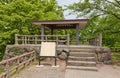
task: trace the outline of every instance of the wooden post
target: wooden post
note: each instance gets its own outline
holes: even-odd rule
[[[76,27],[76,45],[80,44],[79,43],[79,24],[77,24]]]
[[[67,46],[69,46],[70,42],[70,36],[71,35],[67,34]]]
[[[57,63],[56,61],[57,61],[56,57],[55,56],[55,67]]]
[[[5,70],[6,74],[5,78],[8,78],[9,74],[9,62],[8,60],[5,66]]]
[[[57,35],[56,38],[57,38],[56,40],[57,46],[59,44],[59,40]]]
[[[53,35],[54,31],[52,27],[51,30],[51,35]],[[51,36],[52,41],[53,40],[53,36]]]
[[[31,57],[29,58],[30,60],[33,56],[33,54],[28,55]],[[29,64],[29,66],[32,61],[31,59],[28,64]]]
[[[34,61],[36,61],[36,52],[34,52]]]
[[[51,35],[53,35],[54,31],[52,27],[51,30]]]
[[[102,46],[102,34],[100,34],[99,37],[99,44],[100,42],[99,46]]]
[[[45,41],[47,42],[47,34],[45,37]]]
[[[17,62],[17,66],[16,71],[18,71],[20,60],[19,56],[18,55]]]
[[[18,34],[15,34],[15,44],[18,44]]]
[[[22,44],[24,44],[24,36],[22,36]]]
[[[44,33],[45,29],[44,31],[44,26],[41,26],[41,41],[44,41]]]
[[[27,36],[25,36],[25,41],[24,39],[26,45],[27,43]]]
[[[27,61],[27,56],[24,56],[23,59],[24,59],[23,62],[26,61]],[[26,63],[24,63],[24,68],[26,65]]]
[[[35,44],[37,44],[37,35],[35,35]]]

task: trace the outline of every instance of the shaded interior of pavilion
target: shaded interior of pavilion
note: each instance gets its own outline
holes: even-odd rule
[[[54,31],[59,30],[66,30],[64,31],[71,30],[75,30],[75,39],[74,37],[75,41],[75,44],[78,45],[79,45],[79,31],[85,28],[86,24],[88,23],[89,19],[77,19],[73,20],[49,20],[45,21],[47,20],[43,21],[43,20],[32,21],[32,25],[33,24],[37,26],[40,26],[41,30],[40,28],[41,34],[42,35],[46,35],[45,32],[47,28],[48,30],[49,28],[50,32],[48,35],[54,35]],[[45,38],[44,37],[40,38],[44,41]],[[66,35],[69,34],[67,31]],[[60,32],[59,35],[62,35]]]

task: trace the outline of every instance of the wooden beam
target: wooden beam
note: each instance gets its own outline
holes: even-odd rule
[[[87,23],[89,19],[77,19],[75,20],[46,20],[36,21],[32,21],[32,24],[36,25],[40,25],[41,27],[41,25],[46,26],[49,28],[60,29],[75,29],[77,24],[80,24],[81,27],[78,28],[83,29]]]
[[[51,35],[55,34],[54,33],[54,29],[52,27],[51,29]]]
[[[55,34],[54,33],[54,29],[52,27],[51,29],[51,35]],[[53,40],[53,37],[50,38]]]
[[[33,24],[37,25],[50,24],[77,24],[85,22],[86,23],[90,20],[88,19],[77,19],[75,20],[38,20],[40,21],[36,20],[32,21]]]
[[[77,24],[76,27],[76,45],[79,45],[79,24]]]
[[[102,46],[102,32],[99,36],[99,40],[100,38],[99,43],[100,43],[99,46]]]
[[[76,28],[76,24],[61,24],[55,25],[51,24],[53,25],[46,25],[47,28],[52,29],[75,29]]]
[[[41,33],[42,37],[41,35],[41,40],[44,41],[44,36],[42,35],[46,35],[44,33],[45,29],[44,26],[41,26]]]

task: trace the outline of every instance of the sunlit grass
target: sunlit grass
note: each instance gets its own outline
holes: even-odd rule
[[[119,63],[120,65],[120,52],[113,52],[111,54],[112,56],[112,60],[114,64]]]
[[[0,67],[0,74],[4,72],[4,68],[2,67]]]

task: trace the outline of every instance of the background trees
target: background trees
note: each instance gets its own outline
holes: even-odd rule
[[[119,40],[120,36],[120,1],[118,0],[81,0],[77,3],[75,3],[67,7],[67,9],[71,10],[71,14],[77,14],[78,17],[86,17],[90,19],[90,20],[89,24],[88,24],[86,29],[81,32],[83,34],[87,34],[85,35],[89,34],[89,36],[94,36],[100,33],[104,34],[103,35],[103,44],[104,46],[115,47],[119,47],[120,45],[120,38]]]
[[[39,26],[33,26],[31,23],[32,20],[57,20],[64,19],[62,7],[57,4],[56,0],[0,0],[0,58],[2,57],[6,46],[6,44],[13,44],[14,42],[14,34],[18,33],[19,34],[40,34],[39,28],[40,30]]]
[[[64,19],[64,17],[62,7],[57,4],[56,0],[0,0],[0,58],[3,56],[4,50],[6,46],[6,44],[13,44],[14,42],[14,35],[15,33],[22,34],[40,34],[39,29],[40,29],[39,26],[35,26],[31,24],[31,21],[34,20],[57,20]],[[90,20],[85,30],[80,31],[80,36],[83,37],[82,40],[85,37],[93,37],[101,33],[103,34],[103,44],[104,46],[115,47],[119,47],[120,45],[120,22],[120,1],[118,0],[81,0],[77,3],[74,3],[74,4],[67,7],[67,9],[71,10],[71,14],[77,14],[79,18],[80,17],[85,17],[90,19]],[[72,34],[74,37],[74,33],[72,33],[76,31],[69,30],[68,32]],[[66,33],[63,29],[62,32],[63,34]],[[54,31],[58,33],[60,32],[58,31]],[[47,33],[49,33],[48,30]]]

